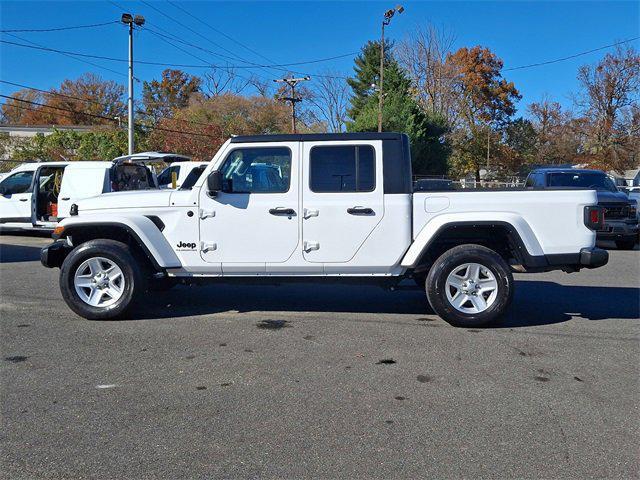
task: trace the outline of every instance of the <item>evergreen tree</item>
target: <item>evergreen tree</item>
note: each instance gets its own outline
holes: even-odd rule
[[[442,140],[448,128],[443,118],[423,112],[411,95],[411,82],[392,55],[392,44],[385,44],[385,62],[383,92],[384,96],[383,111],[383,130],[407,133],[411,140],[412,158],[414,174],[446,174],[449,145]],[[363,47],[362,52],[355,60],[355,77],[348,80],[353,92],[349,114],[351,121],[347,122],[347,130],[352,132],[363,131],[377,131],[378,121],[378,92],[370,85],[378,83],[379,73],[380,43],[370,41]]]

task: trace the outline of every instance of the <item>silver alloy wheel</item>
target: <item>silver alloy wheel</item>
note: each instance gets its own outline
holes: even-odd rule
[[[116,263],[109,259],[102,257],[93,257],[84,261],[76,270],[74,277],[74,287],[80,299],[89,305],[100,308],[108,307],[118,301],[124,292],[125,286],[125,279],[122,271]]]
[[[463,313],[470,314],[475,314],[480,313],[488,309],[496,300],[499,288],[496,277],[492,271],[483,265],[476,263],[465,263],[454,268],[447,277],[445,290],[447,298],[451,305],[457,310]]]

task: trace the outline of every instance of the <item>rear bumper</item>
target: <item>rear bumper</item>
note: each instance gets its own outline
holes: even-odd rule
[[[536,272],[556,270],[563,270],[569,272],[577,271],[583,268],[597,268],[607,264],[609,255],[607,251],[596,247],[590,247],[588,248],[582,248],[579,253],[559,254],[554,254],[539,256],[529,257],[524,265],[526,270],[530,272]]]
[[[47,246],[41,249],[40,258],[42,265],[48,268],[60,267],[67,255],[71,251],[71,247],[67,243],[66,239],[64,240],[58,240]]]
[[[609,255],[606,250],[595,247],[591,248],[585,248],[581,249],[580,254],[580,265],[586,268],[597,268],[606,265],[608,262]]]

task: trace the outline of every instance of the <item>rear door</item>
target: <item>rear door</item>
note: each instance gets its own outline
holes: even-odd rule
[[[32,187],[35,170],[24,170],[8,175],[0,184],[0,223],[31,223],[31,211]]]
[[[305,142],[303,146],[303,168],[304,172],[303,193],[303,256],[307,262],[340,263],[349,262],[381,220],[384,214],[384,203],[381,158],[382,160],[382,141],[368,143],[350,142]]]

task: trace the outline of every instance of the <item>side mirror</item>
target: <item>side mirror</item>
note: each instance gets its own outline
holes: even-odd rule
[[[223,191],[222,184],[222,175],[220,171],[216,170],[211,172],[207,178],[207,184],[209,193],[214,195],[218,192]]]

